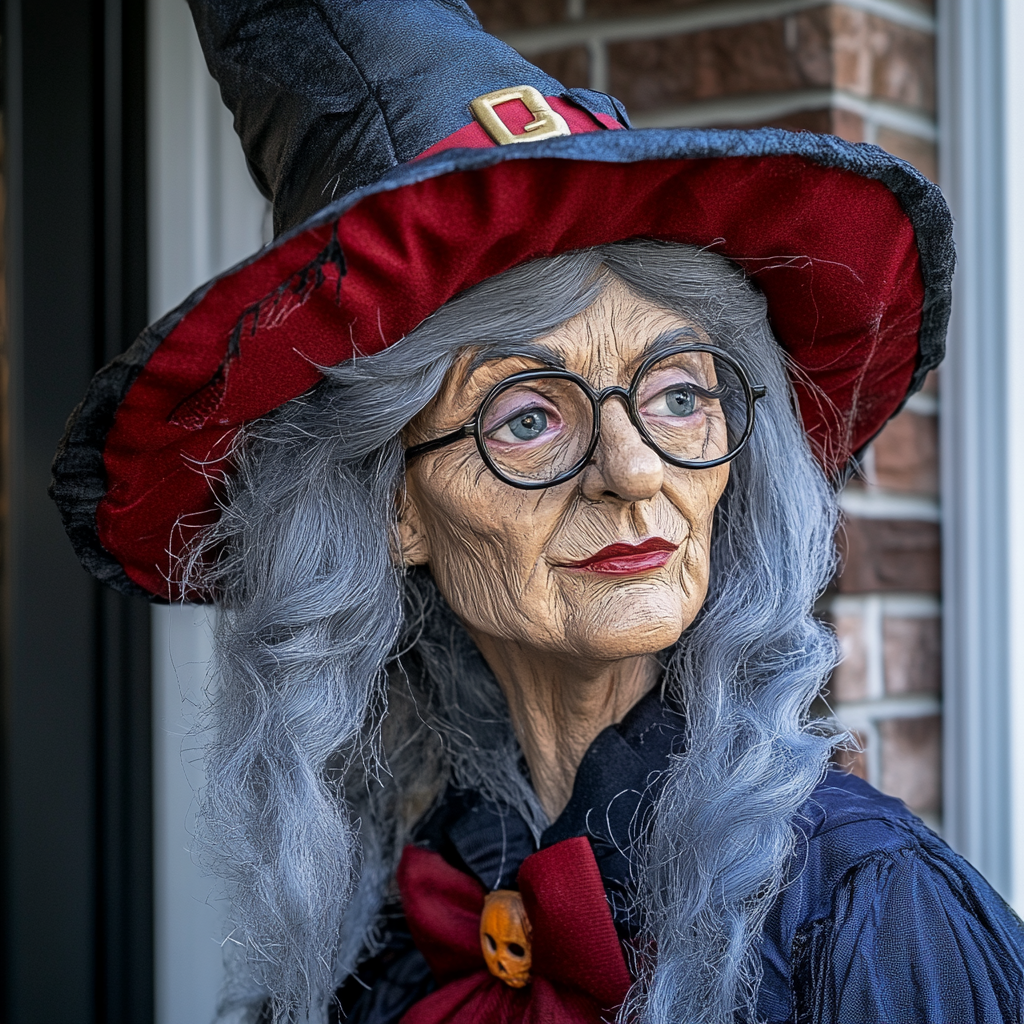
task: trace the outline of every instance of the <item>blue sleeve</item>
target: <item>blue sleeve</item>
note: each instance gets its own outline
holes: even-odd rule
[[[818,1024],[884,1023],[891,1024],[996,1024],[1024,1021],[1024,926],[986,882],[957,855],[937,841],[933,849],[914,844],[870,858],[849,871],[833,895],[832,915],[801,927],[794,944],[793,978],[797,1021]]]

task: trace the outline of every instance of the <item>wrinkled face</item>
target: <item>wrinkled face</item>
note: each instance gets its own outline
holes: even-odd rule
[[[592,461],[573,479],[542,490],[520,490],[499,479],[486,468],[471,438],[414,459],[408,467],[406,500],[400,517],[401,552],[407,564],[428,564],[443,595],[470,631],[589,661],[608,661],[660,651],[675,642],[699,611],[707,592],[713,512],[728,480],[729,464],[707,469],[682,469],[667,464],[642,441],[621,399],[613,396],[603,405],[600,440]],[[451,370],[437,398],[411,423],[406,440],[409,445],[442,436],[469,421],[492,386],[515,372],[546,367],[542,350],[552,353],[548,363],[578,373],[598,390],[615,384],[626,387],[653,343],[668,332],[690,329],[698,342],[712,342],[699,326],[632,293],[618,280],[610,277],[606,289],[590,308],[532,346],[533,354],[515,355],[475,365],[469,352]],[[506,427],[509,443],[518,443],[516,433],[529,438],[531,422]]]

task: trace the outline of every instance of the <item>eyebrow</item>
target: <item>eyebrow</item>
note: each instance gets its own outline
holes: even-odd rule
[[[486,363],[517,357],[533,359],[550,368],[565,370],[565,361],[561,355],[544,345],[532,342],[513,342],[506,344],[496,344],[487,346],[477,353],[467,368],[467,377]]]
[[[517,357],[533,359],[545,366],[555,369],[564,370],[566,366],[564,358],[558,353],[542,344],[534,342],[513,342],[506,344],[497,344],[486,346],[472,360],[466,370],[467,378],[483,365],[504,359]],[[635,362],[639,363],[652,354],[678,346],[681,342],[692,341],[700,342],[700,337],[691,326],[668,329],[660,333],[647,343]]]
[[[687,326],[663,331],[648,343],[641,354],[639,361],[641,361],[649,356],[665,349],[669,349],[690,341],[701,342],[700,337],[693,328]]]

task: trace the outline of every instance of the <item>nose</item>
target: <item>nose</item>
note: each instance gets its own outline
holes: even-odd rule
[[[630,419],[622,400],[615,397],[606,402],[602,410],[600,437],[592,462],[583,470],[581,487],[583,495],[592,500],[613,497],[628,503],[652,498],[662,489],[664,475],[664,465],[659,455],[643,441]]]

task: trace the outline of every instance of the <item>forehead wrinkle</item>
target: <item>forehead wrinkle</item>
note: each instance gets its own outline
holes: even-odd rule
[[[582,323],[584,344],[579,352],[579,372],[596,386],[603,386],[623,378],[622,384],[649,355],[684,344],[704,341],[695,325],[685,323],[662,330],[645,341],[637,352],[625,351],[630,347],[624,336],[641,337],[654,329],[653,321],[660,319],[662,313],[679,319],[671,310],[637,308],[629,304],[615,302],[611,304],[606,317],[586,316]]]
[[[582,314],[578,322],[579,330],[567,338],[567,347],[570,353],[570,368],[595,384],[601,383],[598,379],[605,372],[613,375],[619,361],[616,357],[615,332],[614,325],[615,309],[614,304],[607,315],[595,315],[596,302]]]
[[[696,324],[684,324],[663,330],[644,344],[640,352],[626,359],[621,358],[622,345],[617,344],[618,336],[627,333],[644,333],[650,326],[650,321],[665,315],[682,320],[681,314],[660,306],[643,304],[649,302],[623,285],[624,296],[607,298],[607,287],[589,307],[547,335],[554,344],[568,341],[566,334],[575,320],[582,328],[584,345],[566,345],[570,359],[574,355],[580,360],[576,371],[588,378],[602,371],[611,376],[618,376],[619,369],[624,365],[632,369],[655,351],[682,343],[704,341]],[[538,339],[533,341],[496,342],[480,346],[462,368],[460,386],[465,387],[478,369],[486,364],[517,357],[535,360],[542,365],[561,370],[567,369],[566,354]],[[607,316],[596,315],[596,307],[604,305]]]

